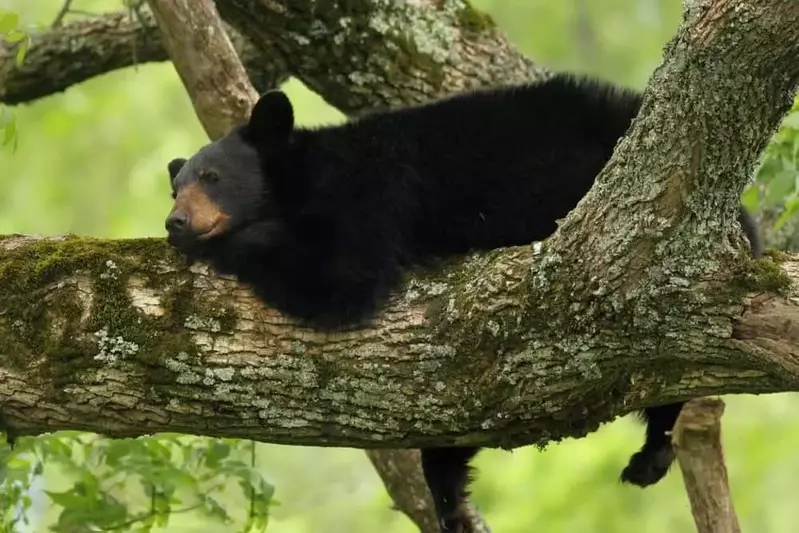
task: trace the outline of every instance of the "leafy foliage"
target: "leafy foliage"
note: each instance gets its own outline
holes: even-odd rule
[[[66,489],[45,491],[50,500],[60,508],[60,513],[50,530],[55,533],[67,533],[87,529],[102,531],[120,531],[131,530],[149,532],[155,527],[165,527],[174,515],[195,510],[219,524],[231,524],[232,518],[220,501],[220,497],[234,482],[251,503],[244,532],[265,531],[275,490],[253,467],[254,442],[229,439],[211,439],[172,434],[132,439],[110,439],[78,432],[63,432],[36,438],[20,439],[11,453],[6,446],[3,458],[5,483],[2,496],[6,503],[21,501],[23,512],[31,505],[26,493],[32,476],[41,475],[44,469],[57,469],[74,483]],[[20,520],[25,521],[26,513],[12,512],[13,506],[5,505],[6,513],[4,524],[7,529]],[[135,503],[130,504],[130,495],[135,486],[140,496]]]
[[[799,148],[799,100],[796,100],[791,110],[766,148],[757,171],[755,183],[744,192],[743,201],[747,208],[753,211],[757,209],[768,209],[778,211],[779,215],[773,224],[773,229],[778,230],[799,212]]]
[[[17,44],[16,55],[17,64],[21,65],[30,46],[30,35],[20,28],[19,15],[15,12],[0,10],[0,41],[11,44]],[[14,114],[6,106],[0,105],[0,135],[3,147],[11,144],[14,150],[16,150],[17,144],[17,128]]]

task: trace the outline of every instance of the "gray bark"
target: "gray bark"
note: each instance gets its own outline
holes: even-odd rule
[[[130,19],[128,12],[117,12],[77,20],[41,33],[32,33],[32,44],[22,64],[17,64],[14,45],[0,43],[0,102],[10,105],[25,103],[63,91],[71,86],[111,71],[146,63],[167,61],[169,58],[152,14],[143,9],[140,18]],[[264,50],[248,41],[229,25],[224,25],[253,84],[261,93],[284,82],[288,75],[285,69]]]
[[[373,326],[327,335],[296,328],[282,315],[261,305],[233,280],[211,276],[204,266],[180,267],[180,260],[159,240],[106,241],[72,238],[63,240],[9,237],[0,242],[1,336],[0,394],[4,426],[21,435],[70,428],[124,437],[164,431],[247,438],[266,442],[357,447],[419,447],[453,442],[484,446],[517,446],[584,434],[616,416],[644,406],[711,394],[776,392],[799,389],[799,365],[796,358],[799,310],[791,297],[772,295],[736,299],[713,317],[714,327],[699,313],[669,317],[670,332],[656,341],[648,339],[630,323],[606,324],[591,343],[570,308],[541,304],[553,321],[565,326],[557,337],[549,334],[550,326],[531,317],[527,304],[532,254],[528,248],[509,249],[449,265],[436,275],[415,275]],[[799,277],[799,262],[792,258],[781,267],[793,279]]]
[[[741,533],[730,492],[721,439],[721,417],[724,411],[724,404],[720,399],[710,398],[693,399],[685,405],[675,426],[673,441],[698,533]]]
[[[260,93],[295,75],[345,113],[355,113],[367,108],[421,102],[461,89],[544,78],[548,73],[518,52],[489,18],[460,0],[412,2],[332,1],[322,6],[310,0],[288,2],[219,0],[215,2],[226,24],[226,28],[254,86]],[[44,97],[101,74],[140,63],[163,61],[170,59],[152,15],[145,8],[141,22],[130,19],[125,11],[78,20],[36,35],[24,65],[16,65],[14,47],[0,43],[0,102],[12,105]]]

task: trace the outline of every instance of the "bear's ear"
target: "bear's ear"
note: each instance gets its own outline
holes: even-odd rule
[[[255,143],[264,145],[270,148],[277,148],[287,143],[294,128],[294,117],[292,104],[283,91],[275,90],[264,93],[253,107],[247,128],[248,137]]]
[[[168,170],[170,177],[170,182],[174,180],[180,170],[185,164],[188,160],[184,158],[177,158],[172,160],[168,164]]]

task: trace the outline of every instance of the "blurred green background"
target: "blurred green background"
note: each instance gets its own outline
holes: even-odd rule
[[[171,204],[165,165],[170,158],[192,154],[206,139],[171,64],[156,64],[110,73],[33,104],[15,107],[20,137],[17,151],[0,150],[0,233],[54,234],[67,232],[111,238],[163,236],[163,219]],[[655,533],[689,532],[694,530],[679,471],[675,468],[663,483],[644,491],[619,484],[616,478],[629,457],[642,444],[643,428],[628,416],[579,441],[569,440],[538,451],[531,447],[510,452],[488,450],[478,457],[474,499],[496,533],[548,532]],[[554,69],[590,72],[641,89],[661,58],[661,49],[678,27],[682,2],[670,0],[474,0],[474,4],[488,11],[521,49],[543,65]],[[416,528],[401,514],[390,510],[391,502],[362,451],[258,445],[257,464],[263,475],[275,485],[281,505],[275,508],[267,531],[282,533],[413,532]],[[796,533],[799,516],[799,453],[799,425],[792,423],[799,406],[799,395],[774,395],[766,397],[729,397],[723,437],[734,496],[743,531],[761,533]],[[322,124],[342,120],[342,116],[294,79],[285,86],[297,108],[300,124]],[[62,2],[54,0],[0,0],[0,8],[18,11],[26,23],[49,23]],[[238,531],[242,525],[219,526],[189,513],[173,518],[166,531]],[[98,13],[121,8],[120,0],[76,0],[75,8]],[[67,474],[49,466],[44,471],[48,488],[70,486]],[[247,506],[240,495],[231,494],[225,502],[232,508]],[[54,519],[59,509],[49,504],[44,507],[44,521]],[[45,530],[40,520],[37,531]]]

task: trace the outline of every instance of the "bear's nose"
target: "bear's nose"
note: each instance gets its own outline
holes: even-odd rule
[[[184,211],[175,211],[168,216],[165,223],[166,230],[171,234],[181,234],[185,232],[188,226],[189,218],[188,214]]]

